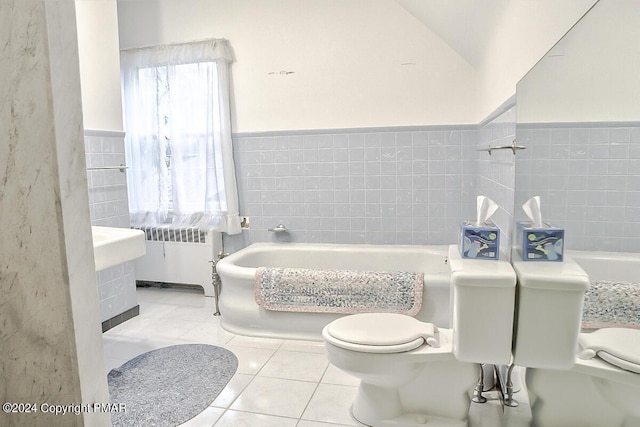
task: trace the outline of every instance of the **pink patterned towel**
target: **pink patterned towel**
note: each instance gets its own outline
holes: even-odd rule
[[[281,268],[261,267],[256,270],[254,285],[255,300],[258,305],[268,310],[283,311],[335,313],[391,312],[412,315],[417,314],[421,308],[424,282],[424,273],[388,271],[322,270],[295,268]]]

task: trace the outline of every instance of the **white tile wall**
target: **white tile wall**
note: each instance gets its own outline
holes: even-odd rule
[[[278,237],[266,230],[282,222],[292,230],[288,236],[292,241],[338,243],[410,244],[447,244],[456,242],[459,219],[470,216],[469,200],[475,200],[476,186],[476,126],[442,126],[411,129],[361,130],[235,136],[234,148],[241,214],[250,216],[251,228],[240,236],[227,238],[228,247],[241,247],[256,241],[269,241]]]
[[[126,227],[130,227],[126,182],[126,174],[116,170],[87,170],[89,193],[89,197],[92,225]],[[87,168],[117,166],[121,164],[126,164],[124,150],[124,136],[120,133],[92,132],[88,130],[85,134],[85,144]]]
[[[93,225],[130,228],[126,179],[126,174],[116,170],[87,170],[91,223]],[[97,273],[98,288],[101,306],[101,320],[106,321],[136,306],[137,302],[135,288],[135,276],[132,262],[123,264],[106,269]],[[110,166],[118,166],[122,164],[126,164],[124,152],[124,134],[120,132],[107,132],[86,130],[85,135],[85,147],[87,168]]]
[[[515,157],[511,150],[493,150],[490,156],[486,151],[478,151],[478,194],[483,195],[490,198],[498,204],[499,208],[492,218],[494,222],[501,230],[501,238],[500,243],[501,251],[505,256],[510,257],[511,237],[513,233],[514,216],[513,212],[514,206]],[[507,145],[511,145],[515,139],[516,127],[515,105],[487,123],[481,125],[478,130],[478,149]],[[522,151],[518,151],[517,156],[521,155]]]
[[[552,123],[553,124],[518,125],[519,140],[530,146],[517,160],[516,193],[515,201],[518,208],[531,196],[541,195],[543,218],[565,228],[565,244],[568,249],[640,252],[640,123],[598,123],[566,124]],[[516,209],[516,220],[525,219],[521,209]]]
[[[254,242],[276,240],[278,236],[265,230],[282,222],[293,231],[285,239],[304,242],[412,244],[448,244],[456,241],[459,219],[475,218],[475,197],[479,194],[492,198],[500,207],[492,219],[501,228],[501,250],[509,257],[515,220],[524,219],[521,207],[525,200],[535,195],[542,196],[544,217],[567,230],[566,247],[583,250],[640,251],[640,123],[517,125],[517,143],[528,147],[514,155],[511,150],[494,151],[490,154],[476,150],[487,146],[510,145],[516,138],[516,111],[514,99],[477,127],[427,127],[416,129],[357,130],[239,135],[234,138],[236,167],[239,186],[241,214],[251,216],[251,229],[224,241],[231,252]]]

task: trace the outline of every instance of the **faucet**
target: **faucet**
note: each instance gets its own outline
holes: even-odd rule
[[[268,229],[269,232],[274,232],[276,233],[281,232],[285,232],[289,231],[285,225],[281,223],[276,226],[276,227]]]

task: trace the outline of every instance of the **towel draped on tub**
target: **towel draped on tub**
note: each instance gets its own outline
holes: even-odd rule
[[[417,314],[421,307],[424,282],[424,273],[393,271],[320,270],[297,268],[259,267],[255,275],[254,290],[256,303],[267,310],[304,312],[337,313],[390,312],[411,315]]]
[[[582,329],[589,329],[612,328],[610,327],[640,329],[640,282],[628,282],[594,281],[585,294],[582,319]]]

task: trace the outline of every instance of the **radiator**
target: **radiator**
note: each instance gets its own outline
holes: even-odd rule
[[[143,281],[196,285],[201,286],[204,290],[205,296],[214,296],[214,289],[212,283],[212,266],[210,261],[217,259],[217,255],[222,249],[222,235],[218,232],[193,228],[145,227],[139,228],[145,233],[146,255],[134,261],[136,280]]]

